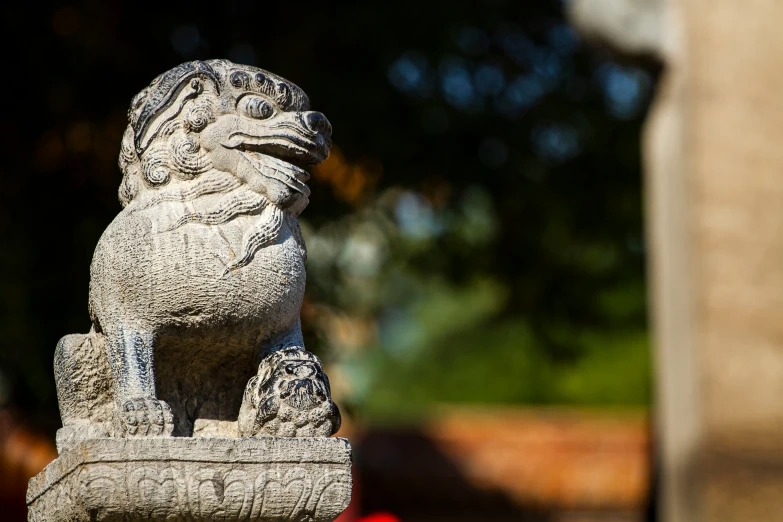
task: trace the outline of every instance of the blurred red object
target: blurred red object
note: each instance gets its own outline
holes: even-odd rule
[[[378,512],[380,513],[374,513],[356,520],[355,522],[403,522],[399,518],[389,513]]]

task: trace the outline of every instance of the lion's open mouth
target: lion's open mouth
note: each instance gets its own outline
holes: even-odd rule
[[[305,166],[319,163],[327,157],[331,141],[328,136],[317,134],[311,137],[301,135],[295,132],[280,132],[279,128],[276,133],[264,135],[252,135],[246,132],[238,131],[231,134],[223,146],[236,149],[253,167],[260,175],[284,184],[294,192],[309,197],[310,191],[306,184],[310,176],[308,172],[304,170]]]
[[[285,161],[273,156],[259,152],[250,150],[243,150],[239,152],[253,167],[259,174],[266,177],[280,182],[284,184],[294,191],[308,197],[311,193],[309,188],[306,184],[310,177],[309,173],[302,168],[288,161]]]
[[[256,136],[241,132],[233,132],[223,146],[244,151],[258,152],[290,163],[300,168],[306,166],[320,163],[328,157],[331,141],[327,136],[317,135],[314,139],[310,139],[293,132],[289,132],[271,135],[262,135]]]

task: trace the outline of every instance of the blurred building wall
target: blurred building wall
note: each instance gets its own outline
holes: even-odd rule
[[[645,140],[648,238],[651,254],[651,277],[656,344],[658,432],[662,469],[662,515],[666,522],[783,520],[783,346],[783,322],[779,318],[783,302],[783,146],[783,102],[779,93],[783,80],[783,2],[763,0],[577,0],[571,5],[573,20],[584,32],[628,53],[654,55],[664,62],[667,72],[648,120]]]

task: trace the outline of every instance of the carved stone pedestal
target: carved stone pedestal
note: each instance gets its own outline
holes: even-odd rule
[[[161,521],[201,521],[332,522],[348,505],[351,495],[351,447],[347,440],[339,438],[158,438],[136,439],[103,438],[82,441],[63,453],[30,481],[27,496],[30,522]]]

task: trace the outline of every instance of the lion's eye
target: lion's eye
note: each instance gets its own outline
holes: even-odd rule
[[[248,116],[255,119],[266,119],[270,117],[274,114],[274,110],[271,104],[267,101],[261,98],[253,97],[246,97],[241,100],[240,105],[240,109]]]

